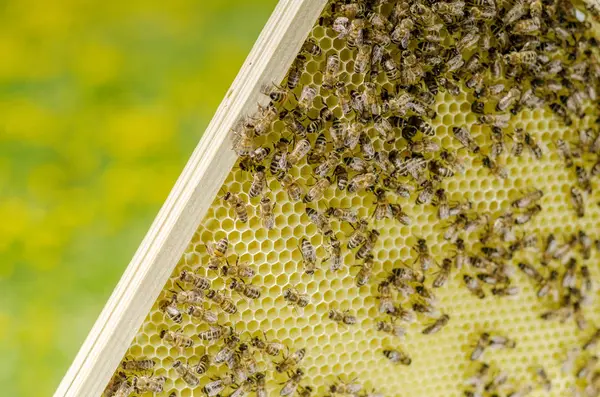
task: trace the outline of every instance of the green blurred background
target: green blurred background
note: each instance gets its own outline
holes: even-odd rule
[[[143,0],[115,1],[98,0],[0,1],[0,283],[0,394],[8,396],[47,396],[53,393],[176,179],[274,7],[277,0],[170,0],[166,3]]]

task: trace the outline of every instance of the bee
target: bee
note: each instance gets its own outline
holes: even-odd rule
[[[482,389],[486,378],[488,377],[490,370],[490,365],[486,363],[482,363],[477,372],[474,376],[468,379],[465,383],[468,386],[472,386],[478,389]]]
[[[394,164],[390,161],[389,154],[382,151],[379,151],[375,153],[374,158],[375,163],[381,170],[384,174],[390,174],[394,173]]]
[[[511,116],[510,114],[489,114],[485,115],[479,116],[479,123],[484,124],[495,127],[502,128],[506,128],[508,127]]]
[[[211,326],[208,330],[200,332],[197,336],[201,339],[200,340],[212,342],[220,339],[224,337],[226,332],[226,328],[220,325],[214,325],[216,326]]]
[[[524,137],[524,141],[534,156],[539,160],[543,155],[542,149],[541,148],[531,136],[529,133],[525,133]]]
[[[491,289],[492,294],[496,296],[515,296],[519,294],[520,290],[521,289],[517,286],[513,286],[507,285],[508,286],[495,287]]]
[[[335,169],[333,174],[337,184],[337,186],[340,191],[345,189],[347,187],[348,183],[348,173],[346,169],[341,165],[337,165]]]
[[[549,275],[548,278],[544,278],[541,282],[540,287],[537,292],[537,297],[542,298],[548,296],[552,297],[554,301],[558,301],[559,296],[558,294],[558,290],[556,286],[559,274],[556,270],[552,270]]]
[[[292,176],[286,173],[280,180],[281,184],[287,192],[289,198],[293,201],[300,201],[304,195],[304,190]]]
[[[146,371],[151,370],[156,364],[155,360],[147,359],[142,359],[138,360],[130,359],[126,359],[121,363],[121,367],[126,371]]]
[[[303,265],[305,269],[305,274],[313,274],[316,269],[316,263],[317,259],[316,255],[316,251],[314,247],[308,239],[302,238],[299,245],[300,251],[302,255]]]
[[[190,367],[182,363],[179,359],[173,363],[173,367],[177,373],[179,377],[180,377],[190,386],[194,387],[198,386],[199,382],[198,376],[194,375]]]
[[[224,197],[224,199],[230,208],[234,210],[235,219],[239,219],[242,223],[247,223],[248,219],[248,214],[245,202],[236,194],[229,192],[227,192]]]
[[[544,279],[544,277],[531,265],[521,262],[518,264],[518,268],[526,275],[537,283],[541,283]]]
[[[262,135],[266,133],[269,128],[271,124],[278,116],[278,112],[274,105],[271,103],[265,107],[259,105],[258,109],[257,116],[253,118],[252,125],[253,123],[254,130],[257,135]]]
[[[406,329],[401,326],[395,325],[393,323],[389,322],[380,321],[376,323],[376,330],[379,331],[389,334],[393,336],[401,339],[405,336],[406,332]]]
[[[582,289],[586,292],[592,292],[593,288],[593,285],[592,280],[588,266],[585,265],[581,266],[580,271],[582,282]]]
[[[179,331],[162,330],[160,333],[160,338],[167,341],[168,343],[177,348],[182,352],[187,348],[191,348],[194,344],[193,340]]]
[[[251,343],[252,346],[266,353],[271,356],[278,356],[284,348],[284,344],[277,342],[272,342],[267,339],[266,335],[263,330],[263,334],[264,340],[257,337],[252,338]]]
[[[306,209],[306,213],[311,222],[316,225],[320,232],[325,236],[331,236],[333,233],[329,220],[325,214],[312,208],[308,207]]]
[[[584,200],[583,194],[579,188],[575,187],[571,187],[570,193],[571,201],[575,210],[576,214],[579,218],[581,218],[585,215]]]
[[[421,190],[416,199],[415,203],[419,205],[429,204],[432,200],[435,192],[433,182],[430,180],[426,180],[421,183]]]
[[[334,151],[329,154],[314,170],[314,174],[319,177],[324,177],[332,171],[339,163],[342,155],[338,152]]]
[[[275,363],[275,370],[280,373],[286,372],[293,369],[298,366],[305,356],[306,352],[305,348],[301,348],[290,355],[284,355],[282,361]]]
[[[360,267],[360,269],[356,276],[355,281],[356,279],[356,286],[360,287],[365,285],[371,280],[374,263],[372,255],[367,255],[364,259],[363,265],[354,265]]]
[[[309,164],[313,164],[322,162],[325,157],[325,154],[327,150],[327,139],[324,133],[320,133],[315,140],[314,144],[312,149],[308,155],[307,160]]]
[[[479,147],[471,136],[466,127],[453,127],[453,133],[455,138],[466,148],[475,154],[481,151]]]
[[[433,160],[428,163],[429,169],[432,173],[441,178],[445,178],[452,177],[454,174],[453,170],[445,165],[443,163],[436,160]]]
[[[385,190],[378,188],[374,193],[376,197],[375,208],[373,213],[373,217],[377,220],[381,220],[382,219],[391,217],[391,208],[389,203],[387,199]]]
[[[399,79],[400,75],[399,67],[392,57],[386,53],[387,54],[383,54],[382,65],[384,72],[390,81],[394,81]]]
[[[480,299],[484,299],[486,295],[482,288],[480,283],[477,278],[474,278],[470,276],[465,274],[463,277],[463,279],[467,288],[468,288],[471,293]]]
[[[567,264],[565,271],[563,276],[562,283],[563,288],[575,288],[577,279],[576,275],[576,271],[577,263],[575,258],[571,258]]]
[[[201,289],[184,290],[178,285],[181,291],[173,293],[172,301],[176,303],[183,304],[198,304],[203,302],[204,293]]]
[[[298,389],[299,383],[303,380],[304,373],[301,369],[297,369],[293,375],[291,375],[289,379],[285,383],[283,388],[281,389],[280,394],[282,396],[287,396],[292,394]]]
[[[201,375],[206,373],[208,370],[210,366],[211,360],[209,354],[205,354],[200,357],[198,364],[193,368],[196,373]]]
[[[486,348],[489,346],[490,342],[490,335],[487,333],[482,333],[479,338],[475,346],[475,347],[470,356],[471,361],[475,361],[479,359],[483,354]]]
[[[423,138],[422,140],[409,142],[408,149],[412,152],[421,154],[438,152],[440,149],[440,145],[432,140],[427,138]]]
[[[373,187],[378,180],[378,175],[371,172],[367,172],[369,173],[359,174],[350,179],[347,189],[349,193],[356,193],[364,190]]]
[[[380,235],[379,231],[372,229],[368,234],[365,242],[358,250],[355,255],[356,259],[366,259],[373,249]]]
[[[271,203],[271,199],[267,196],[263,196],[260,201],[259,208],[260,212],[260,216],[262,220],[262,224],[265,229],[270,230],[274,227],[275,219],[273,211],[275,203]]]
[[[483,156],[482,159],[482,165],[490,170],[491,173],[496,176],[502,179],[504,179],[508,178],[508,171],[503,167],[493,160],[488,156]]]
[[[437,276],[431,285],[435,288],[439,288],[445,285],[450,275],[452,266],[452,262],[450,258],[445,258],[443,261]]]
[[[236,260],[235,265],[229,265],[229,263],[221,268],[221,273],[223,276],[243,278],[252,278],[256,273],[254,269],[253,269],[245,262],[239,263],[239,256]]]
[[[347,248],[353,249],[363,244],[366,240],[366,235],[368,224],[367,220],[361,219],[358,223],[354,230],[348,238]]]
[[[184,270],[180,273],[179,280],[193,285],[198,289],[202,290],[206,290],[210,288],[211,284],[210,280],[208,278],[200,276],[191,272],[187,270]]]
[[[329,238],[329,242],[327,245],[327,250],[330,256],[325,260],[330,261],[330,271],[335,272],[339,270],[343,264],[343,260],[341,248],[341,242],[333,236]]]
[[[413,29],[415,28],[415,24],[413,20],[407,17],[399,22],[390,35],[391,41],[395,44],[399,45],[403,49],[407,49],[411,38]]]
[[[300,139],[295,145],[291,152],[287,158],[287,163],[291,166],[298,164],[310,151],[312,147],[308,139]]]
[[[254,138],[254,133],[245,128],[241,131],[233,131],[233,148],[238,156],[249,156],[256,150]]]
[[[390,144],[394,142],[395,138],[394,127],[388,118],[383,117],[380,115],[375,115],[373,119],[374,122],[373,125],[375,129],[379,134],[379,135],[384,142]]]
[[[361,74],[365,72],[370,63],[371,55],[371,47],[367,45],[359,45],[357,53],[354,63],[354,73]]]
[[[446,150],[442,150],[440,153],[440,157],[453,171],[464,175],[466,168],[462,160],[457,155]]]
[[[328,177],[324,177],[326,178],[318,179],[317,181],[308,191],[303,200],[306,204],[307,203],[320,200],[324,196],[325,192],[331,184],[331,179]]]
[[[299,397],[311,397],[313,390],[310,386],[302,387],[304,386],[299,386],[297,392],[299,393],[297,393]]]
[[[234,384],[236,380],[232,374],[226,374],[224,377],[213,380],[205,385],[203,388],[203,392],[209,397],[213,397],[219,395],[225,388]]]
[[[213,360],[215,364],[219,364],[226,363],[231,369],[232,365],[232,360],[236,352],[235,350],[237,346],[240,342],[240,339],[236,332],[231,332],[228,336],[224,338],[224,344],[220,350],[216,354]]]
[[[517,226],[518,225],[524,224],[530,221],[533,217],[534,216],[541,212],[541,206],[537,204],[532,207],[528,209],[524,212],[515,216],[514,218],[514,222]]]
[[[450,319],[449,315],[445,314],[441,315],[436,321],[428,326],[424,329],[423,329],[422,333],[427,335],[429,334],[433,334],[439,332],[442,328],[446,326]]]
[[[394,350],[388,349],[383,351],[383,355],[394,364],[400,364],[405,365],[407,366],[411,364],[412,360],[407,354],[399,350]]]
[[[443,236],[445,240],[448,240],[452,242],[456,241],[460,232],[462,232],[468,220],[465,214],[460,214],[456,219],[447,226]]]
[[[319,56],[321,53],[321,49],[313,38],[308,38],[303,44],[301,50],[301,51],[305,52],[314,56]]]
[[[511,348],[511,349],[516,347],[516,342],[504,336],[498,335],[493,335],[489,337],[489,347],[492,348],[498,349],[503,348]]]
[[[210,289],[206,295],[208,299],[209,299],[218,305],[225,312],[229,314],[234,314],[237,312],[237,308],[231,299],[223,294],[222,292],[215,290]]]
[[[329,207],[327,211],[326,210],[326,215],[330,217],[332,216],[340,221],[344,222],[353,223],[358,223],[359,219],[356,211],[351,208],[343,208]]]
[[[114,393],[110,396],[113,397],[128,397],[133,393],[134,389],[133,385],[127,380],[123,380],[116,389]]]
[[[567,167],[571,167],[573,164],[573,155],[571,151],[570,147],[568,143],[561,139],[557,139],[559,140],[556,140],[555,145],[560,154],[564,161]]]
[[[371,169],[369,162],[359,157],[345,157],[344,159],[344,163],[351,169],[349,170],[355,171],[361,173],[365,172]]]
[[[261,372],[260,372],[255,375],[256,391],[256,397],[267,397],[268,395],[266,385],[266,377],[265,373]]]
[[[410,198],[410,194],[414,191],[414,187],[408,184],[402,183],[393,178],[388,177],[383,180],[383,186],[391,190],[397,195],[404,198]]]
[[[343,312],[334,309],[330,309],[328,316],[329,319],[338,323],[348,325],[352,325],[356,324],[357,320],[356,316],[349,314],[351,313],[347,310]]]
[[[592,190],[590,181],[589,176],[585,168],[578,165],[577,164],[575,171],[577,182],[582,189],[587,193],[591,193]]]
[[[166,315],[174,322],[178,324],[182,322],[183,316],[179,309],[177,307],[172,300],[161,300],[159,303],[159,309]]]
[[[590,337],[587,341],[583,344],[582,349],[587,351],[592,350],[595,348],[600,340],[600,329],[599,327]]]
[[[260,165],[261,166],[256,167],[255,171],[253,175],[253,180],[250,187],[248,194],[250,198],[256,197],[262,194],[263,191],[267,184],[266,175],[264,166]]]
[[[287,87],[291,90],[297,87],[300,81],[302,75],[304,71],[306,61],[306,57],[303,55],[298,55],[292,64],[288,73],[287,83]]]
[[[210,269],[218,269],[219,265],[224,261],[226,256],[229,244],[228,240],[226,237],[219,240],[215,243],[211,243],[205,244],[206,250],[210,257],[208,267]]]
[[[284,299],[290,304],[300,309],[302,309],[307,306],[310,302],[310,298],[308,294],[304,294],[299,292],[293,287],[289,287],[284,289],[283,294]]]
[[[277,175],[280,171],[285,172],[289,168],[287,160],[288,152],[289,141],[285,138],[281,138],[278,143],[274,145],[274,154],[270,163],[269,168],[272,175]]]
[[[536,34],[541,28],[541,22],[539,18],[531,18],[529,19],[524,19],[520,20],[515,23],[512,32],[518,35],[527,35]]]
[[[337,82],[337,78],[340,72],[340,62],[339,55],[335,54],[328,55],[326,62],[325,70],[323,74],[323,81],[322,86],[327,89],[331,89],[335,86]]]
[[[280,105],[284,104],[288,98],[289,92],[288,90],[273,83],[274,84],[266,84],[261,87],[261,93],[269,97],[271,101]]]
[[[498,101],[496,108],[497,111],[502,112],[513,106],[521,96],[521,92],[519,88],[513,87]]]
[[[402,207],[398,204],[390,204],[389,207],[391,212],[391,216],[402,224],[408,226],[410,226],[412,222],[410,216],[402,210]]]
[[[373,144],[373,143],[369,137],[364,131],[360,135],[359,139],[359,143],[362,155],[365,160],[372,160],[375,156],[375,150]]]
[[[329,390],[332,395],[338,394],[339,395],[345,395],[356,396],[362,390],[362,385],[358,383],[353,383],[356,379],[348,382],[344,381],[339,377],[338,378],[339,382],[333,383],[335,384],[330,385]]]
[[[531,204],[538,202],[544,195],[543,191],[539,189],[536,189],[526,194],[522,197],[515,200],[510,204],[516,208],[527,208],[531,206]]]
[[[253,285],[249,284],[245,284],[242,279],[238,280],[233,278],[230,282],[229,287],[231,290],[235,291],[239,294],[251,299],[258,299],[261,295],[261,291],[260,287]]]
[[[338,99],[343,115],[347,116],[351,111],[350,101],[347,92],[346,84],[340,80],[335,87],[336,91],[336,95]]]
[[[418,254],[415,262],[419,262],[421,268],[423,272],[425,272],[432,267],[433,267],[436,262],[430,254],[426,240],[422,238],[419,238],[416,245],[412,247]]]

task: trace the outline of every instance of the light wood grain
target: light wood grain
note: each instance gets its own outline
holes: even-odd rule
[[[57,390],[54,396],[97,396],[101,394],[174,268],[195,230],[207,211],[236,160],[235,154],[231,149],[231,129],[240,118],[253,113],[258,103],[267,100],[260,92],[260,88],[264,83],[281,81],[323,8],[327,0],[281,0],[262,32],[166,201],[130,263]]]

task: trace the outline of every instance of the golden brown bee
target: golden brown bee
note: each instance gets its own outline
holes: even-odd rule
[[[165,300],[167,299],[159,301],[159,309],[169,317],[173,321],[176,323],[181,323],[183,318],[181,311],[177,307],[172,300]]]
[[[248,214],[245,202],[236,194],[229,192],[227,192],[224,197],[224,199],[230,208],[234,210],[235,219],[239,219],[242,223],[247,223],[248,219]]]
[[[354,67],[354,73],[359,74],[365,73],[370,63],[371,57],[371,46],[367,45],[359,45],[357,53],[355,60]]]
[[[116,389],[114,393],[110,396],[113,397],[128,397],[134,392],[134,388],[132,384],[127,380],[123,380]]]
[[[584,199],[582,191],[576,187],[571,187],[570,193],[571,201],[575,210],[576,214],[579,218],[582,218],[585,214]]]
[[[287,163],[291,166],[297,165],[310,151],[312,147],[308,139],[302,139],[297,142],[287,158]]]
[[[340,190],[344,190],[348,184],[348,174],[347,170],[341,165],[338,165],[334,170],[333,174],[337,184],[338,189]]]
[[[484,124],[500,128],[507,128],[512,115],[508,114],[487,114],[485,115],[479,116],[478,120],[480,124]]]
[[[321,199],[324,195],[326,190],[328,189],[331,184],[331,180],[328,176],[324,178],[318,179],[316,183],[310,188],[304,197],[303,201],[306,203],[317,201]]]
[[[261,291],[260,287],[253,285],[249,284],[245,284],[242,279],[236,280],[238,279],[233,279],[230,281],[229,288],[234,291],[235,291],[239,294],[251,299],[258,299],[261,295]]]
[[[423,329],[422,333],[427,335],[429,334],[433,334],[439,332],[442,328],[446,326],[450,319],[449,315],[445,314],[441,315],[436,321],[428,326],[424,329]]]
[[[321,53],[321,49],[313,38],[310,38],[306,39],[302,46],[301,51],[308,53],[314,56],[319,56]]]
[[[336,85],[338,76],[340,72],[340,62],[339,55],[335,53],[327,56],[327,59],[324,73],[323,74],[323,80],[322,87],[328,89],[332,89]]]
[[[205,244],[206,250],[210,257],[208,267],[210,269],[218,269],[219,265],[224,261],[227,254],[229,243],[227,237],[221,239],[214,243]]]
[[[235,380],[233,374],[229,373],[224,376],[224,377],[213,380],[205,385],[202,390],[209,397],[213,397],[219,395],[225,388],[234,384]]]
[[[525,133],[524,137],[524,141],[534,156],[539,160],[543,156],[543,152],[541,148],[531,136],[530,134],[526,133]]]
[[[238,156],[250,156],[256,149],[254,141],[254,133],[251,131],[245,129],[241,131],[233,131],[233,148]]]
[[[273,83],[274,84],[266,84],[261,87],[261,93],[268,96],[272,102],[276,103],[280,105],[284,104],[288,98],[289,92],[288,90]]]
[[[399,68],[397,64],[392,57],[385,53],[382,60],[382,67],[385,73],[389,80],[394,81],[399,79],[400,75]]]
[[[285,172],[289,168],[288,166],[287,159],[289,142],[285,138],[281,138],[278,143],[273,146],[275,151],[270,164],[269,169],[272,175],[277,175],[280,171]]]
[[[541,206],[537,204],[532,207],[528,209],[524,212],[515,216],[514,218],[514,222],[517,226],[518,225],[524,224],[530,221],[533,217],[534,216],[541,212]]]
[[[485,293],[481,287],[481,285],[478,280],[478,279],[465,274],[463,277],[463,279],[467,288],[468,288],[471,293],[480,299],[484,299],[485,297]]]
[[[305,211],[307,215],[310,220],[319,230],[325,236],[331,236],[333,233],[329,220],[325,214],[313,208],[307,207]]]
[[[178,360],[173,363],[173,367],[178,375],[190,386],[195,387],[199,385],[199,380],[197,376],[193,374],[192,369],[187,365],[183,363],[179,360]]]
[[[154,360],[148,359],[142,359],[138,360],[132,359],[126,359],[121,363],[121,367],[126,371],[145,371],[152,370],[156,363]]]
[[[575,288],[577,280],[576,273],[577,262],[576,262],[575,258],[571,258],[567,264],[565,271],[563,275],[562,284],[563,288]]]
[[[389,349],[391,350],[385,350],[383,351],[383,355],[394,364],[410,365],[412,361],[412,359],[405,353],[399,350],[393,350]]]
[[[435,288],[439,288],[445,285],[450,275],[452,267],[452,260],[449,258],[445,258],[443,261],[437,276],[431,285]]]
[[[256,167],[255,171],[253,174],[253,180],[250,187],[247,195],[251,198],[257,197],[262,194],[263,191],[267,184],[266,174],[264,166],[260,165],[260,166]]]
[[[383,186],[391,190],[397,195],[404,198],[410,198],[410,194],[414,191],[414,186],[404,183],[402,183],[393,178],[388,177],[383,180]]]
[[[365,242],[358,250],[355,255],[356,259],[365,259],[369,256],[375,245],[380,235],[379,231],[372,229],[368,234]]]
[[[293,287],[289,287],[284,289],[283,294],[284,299],[290,304],[296,307],[301,309],[307,306],[310,302],[310,298],[308,294],[303,294],[299,292]]]
[[[376,173],[368,172],[363,174],[359,174],[350,179],[347,189],[349,193],[354,193],[365,190],[374,186],[378,179],[378,175]]]
[[[573,155],[571,151],[570,147],[568,143],[561,139],[557,139],[559,140],[556,140],[555,145],[561,156],[565,162],[566,167],[571,167],[573,164]]]
[[[342,255],[341,242],[337,239],[335,237],[331,236],[327,245],[326,248],[328,252],[329,257],[325,260],[330,262],[330,269],[333,273],[337,271],[343,266],[343,259]]]
[[[271,203],[271,199],[265,195],[261,198],[259,206],[260,216],[262,220],[262,224],[265,229],[269,230],[273,228],[275,224],[275,219],[273,211],[275,203]]]
[[[267,397],[268,395],[266,385],[266,377],[265,373],[261,372],[260,372],[255,375],[256,391],[255,389],[256,395],[256,397]]]
[[[453,127],[453,133],[455,138],[466,148],[470,150],[474,154],[478,153],[480,149],[474,140],[469,132],[466,127]]]
[[[483,156],[482,159],[482,164],[485,168],[489,169],[492,174],[502,179],[504,179],[508,178],[508,171],[503,167],[493,160],[488,156]]]
[[[587,193],[591,193],[592,190],[591,183],[589,176],[585,168],[578,165],[577,164],[575,171],[575,173],[578,185]]]
[[[498,349],[503,348],[511,348],[511,349],[516,347],[516,341],[512,340],[507,337],[499,335],[491,335],[493,336],[489,336],[489,347],[492,348]]]
[[[390,144],[394,142],[395,138],[394,128],[390,121],[386,118],[379,115],[376,115],[373,120],[375,121],[373,125],[375,129],[379,134],[382,139],[387,143]]]
[[[173,292],[172,302],[180,304],[199,304],[203,302],[204,294],[202,290],[195,288],[191,290],[183,290],[179,285],[177,286],[182,290],[177,292]]]
[[[442,150],[440,153],[440,158],[455,172],[462,174],[466,173],[466,168],[464,164],[463,165],[463,160],[454,153],[452,153],[446,150]]]
[[[179,280],[193,285],[197,288],[202,290],[206,290],[210,288],[211,284],[210,280],[208,278],[200,276],[194,273],[187,270],[184,270],[180,273]]]
[[[395,325],[393,323],[389,322],[380,321],[376,323],[376,330],[379,331],[386,333],[401,339],[405,336],[406,332],[406,329],[401,326]]]
[[[230,314],[234,314],[237,312],[237,308],[231,299],[219,291],[210,289],[207,293],[206,297],[215,303],[220,306],[223,311]]]
[[[302,55],[298,55],[292,64],[288,73],[287,82],[287,86],[291,91],[297,86],[304,71],[305,64],[306,60],[306,57]]]
[[[162,330],[160,333],[160,338],[167,341],[168,343],[177,348],[182,352],[186,349],[192,347],[194,344],[193,340],[179,331]]]
[[[278,112],[274,105],[271,103],[265,107],[259,105],[257,115],[253,118],[252,123],[254,128],[254,132],[258,135],[262,135],[266,133],[272,123],[278,117]]]
[[[303,380],[304,373],[301,369],[297,369],[289,378],[284,384],[283,388],[280,391],[280,396],[287,396],[293,394],[298,389],[299,383]]]
[[[191,305],[188,310],[188,312],[192,317],[199,318],[207,323],[211,324],[215,324],[217,322],[218,318],[217,314],[213,312],[203,308],[202,306],[196,305]]]
[[[306,349],[302,348],[289,355],[284,355],[282,361],[275,363],[275,370],[280,373],[289,371],[298,366],[298,365],[303,359],[306,353]]]
[[[291,201],[300,201],[304,195],[304,190],[298,182],[289,174],[285,174],[280,180],[281,184],[287,192],[288,195]]]
[[[325,157],[327,150],[327,139],[324,133],[320,133],[315,140],[313,147],[308,156],[307,160],[309,164],[313,164],[322,162]]]
[[[495,287],[491,289],[491,291],[493,295],[502,297],[509,296],[515,296],[519,294],[520,290],[521,289],[517,286],[513,286],[507,285],[508,286]]]
[[[537,283],[541,283],[544,279],[542,275],[532,266],[528,264],[522,262],[518,264],[519,270],[520,268],[523,272],[525,274]]]
[[[344,311],[342,312],[334,309],[330,309],[328,316],[329,319],[339,323],[342,324],[348,325],[352,325],[356,324],[357,320],[356,316],[350,314],[349,310]]]
[[[353,223],[357,223],[359,220],[357,213],[351,208],[343,208],[329,207],[327,211],[326,210],[326,215],[330,217],[332,216],[337,219],[343,222]]]
[[[306,238],[302,238],[299,245],[300,251],[302,256],[303,264],[305,271],[305,273],[309,274],[313,274],[316,269],[316,261],[317,263],[316,251],[314,247],[310,241]]]
[[[284,344],[277,342],[273,342],[268,340],[263,330],[263,334],[264,340],[257,337],[252,338],[251,343],[252,346],[272,356],[278,356],[284,348]]]
[[[376,201],[373,216],[375,220],[379,220],[391,217],[391,208],[389,203],[386,197],[386,191],[380,188],[375,190]]]
[[[250,278],[254,276],[256,272],[250,267],[248,263],[244,262],[239,263],[239,256],[234,265],[230,265],[229,263],[221,268],[221,273],[223,276],[243,278]]]
[[[362,385],[358,383],[352,383],[356,381],[356,379],[349,381],[344,381],[338,376],[339,381],[329,386],[329,392],[333,395],[345,395],[356,396],[362,390]]]
[[[483,354],[486,348],[489,346],[490,342],[490,335],[487,333],[482,333],[479,338],[474,349],[471,354],[470,357],[471,360],[474,361],[478,360]]]
[[[238,345],[240,341],[238,334],[232,331],[228,336],[224,338],[223,345],[219,351],[215,355],[213,360],[215,364],[219,364],[226,363],[231,368],[233,364],[232,360],[236,352],[235,350]]]
[[[341,154],[335,151],[328,154],[324,161],[320,162],[314,170],[314,174],[319,177],[324,177],[332,171],[340,162],[341,158]]]
[[[196,373],[201,375],[206,373],[209,369],[211,360],[209,354],[205,354],[200,357],[198,364],[194,365],[194,370]]]
[[[432,200],[435,194],[433,182],[430,180],[426,180],[421,183],[421,190],[415,201],[416,204],[420,205],[429,204]]]
[[[559,292],[557,288],[557,282],[559,274],[556,270],[552,270],[547,278],[546,278],[540,283],[540,287],[537,292],[537,297],[542,298],[548,296],[552,297],[554,301],[558,301],[559,296],[558,294]]]
[[[541,26],[541,22],[539,18],[532,18],[528,19],[524,19],[516,22],[513,27],[512,31],[516,34],[526,35],[534,34],[540,30]]]
[[[201,339],[200,340],[212,342],[220,339],[224,337],[226,333],[226,328],[220,325],[214,325],[216,326],[211,326],[208,330],[200,332],[197,336]]]
[[[411,38],[412,32],[415,26],[413,20],[407,17],[401,20],[394,29],[390,35],[391,41],[395,44],[399,45],[403,49],[407,49]]]
[[[516,208],[528,208],[531,204],[535,203],[540,200],[543,196],[543,191],[539,189],[536,189],[526,194],[522,197],[513,201],[511,205]]]
[[[419,262],[421,268],[424,273],[435,265],[436,262],[430,254],[426,240],[422,238],[419,238],[416,245],[412,247],[418,254],[415,262]]]

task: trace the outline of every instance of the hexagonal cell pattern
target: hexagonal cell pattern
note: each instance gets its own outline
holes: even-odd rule
[[[317,395],[327,395],[329,386],[340,379],[361,381],[364,391],[376,388],[382,395],[410,397],[425,396],[463,397],[465,379],[473,375],[481,363],[468,360],[481,332],[505,335],[516,341],[516,348],[485,351],[485,361],[509,374],[514,385],[536,384],[533,367],[543,365],[553,382],[552,392],[546,394],[538,386],[530,396],[565,396],[576,378],[560,371],[560,366],[569,349],[590,337],[594,324],[600,324],[600,311],[595,300],[581,309],[590,325],[583,331],[578,330],[574,321],[541,321],[540,315],[554,307],[536,296],[540,287],[515,266],[520,262],[539,263],[543,242],[538,240],[537,249],[520,250],[507,263],[515,269],[512,285],[521,289],[518,295],[510,297],[493,296],[485,285],[486,299],[479,299],[464,286],[463,275],[470,270],[453,268],[447,284],[435,290],[437,315],[418,314],[416,322],[405,325],[406,335],[401,339],[376,330],[377,322],[387,319],[379,312],[380,298],[379,284],[393,269],[406,264],[410,267],[419,258],[414,248],[419,238],[424,238],[437,265],[456,254],[456,246],[443,237],[452,221],[439,221],[435,205],[416,205],[414,192],[410,199],[394,198],[411,220],[408,226],[393,219],[373,220],[374,198],[370,192],[349,193],[330,186],[318,203],[293,202],[277,180],[269,176],[267,194],[275,204],[273,229],[264,229],[260,215],[260,197],[248,198],[253,176],[236,165],[223,186],[223,191],[237,194],[247,205],[249,220],[243,224],[221,195],[216,198],[126,355],[125,359],[155,359],[154,375],[167,377],[162,395],[192,396],[203,395],[202,386],[227,373],[227,365],[212,365],[196,387],[189,387],[172,366],[177,359],[194,367],[205,352],[214,357],[223,347],[222,342],[208,343],[197,337],[211,325],[187,314],[182,304],[183,321],[176,323],[160,309],[161,301],[190,287],[179,279],[184,270],[209,279],[212,289],[230,298],[237,308],[236,314],[227,314],[206,297],[200,306],[218,314],[218,323],[234,329],[244,341],[256,336],[283,343],[290,352],[307,349],[301,365],[305,375],[300,385],[313,387]],[[538,160],[526,148],[520,158],[510,154],[510,148],[496,160],[504,166],[509,177],[497,178],[482,166],[480,158],[464,155],[465,172],[442,180],[449,203],[472,202],[471,214],[489,214],[490,222],[509,211],[524,212],[511,207],[511,202],[536,188],[545,192],[539,203],[543,210],[522,226],[515,227],[516,237],[536,233],[541,239],[553,232],[561,245],[580,230],[586,230],[592,239],[598,239],[597,225],[600,213],[596,186],[586,197],[585,217],[576,217],[568,194],[575,181],[574,169],[565,166],[554,145],[558,138],[576,142],[578,130],[594,127],[596,110],[591,106],[569,127],[565,127],[548,108],[526,109],[513,116],[506,131],[521,128],[542,146],[543,156]],[[329,270],[327,240],[304,212],[308,206],[324,212],[331,207],[351,207],[381,233],[375,245],[371,281],[360,287],[355,283],[363,262],[354,258],[355,250],[346,249],[346,239],[354,230],[350,224],[331,220],[336,235],[342,242],[343,265],[336,272]],[[356,49],[348,48],[332,29],[317,25],[310,34],[322,51],[320,55],[307,57],[305,71],[293,95],[299,98],[303,86],[321,87],[308,118],[317,119],[319,108],[326,104],[336,117],[342,117],[342,105],[333,91],[322,88],[327,55],[339,54],[347,91],[364,91],[365,75],[353,73]],[[441,91],[435,101],[434,138],[444,149],[460,151],[461,146],[453,136],[452,127],[467,126],[480,147],[488,149],[492,141],[472,110],[473,94],[462,88],[457,96]],[[245,288],[250,285],[260,288],[260,298],[251,300],[230,289],[233,278],[224,276],[222,271],[208,268],[212,255],[206,247],[225,237],[230,244],[220,264],[247,263],[256,274],[239,282]],[[281,360],[253,350],[260,370],[266,372],[268,396],[277,394],[289,375],[275,372],[273,362]],[[313,275],[305,273],[300,246],[304,238],[316,248],[317,268]],[[312,167],[304,161],[288,172],[306,189],[316,183]],[[183,333],[193,341],[193,347],[181,349],[173,347],[160,335],[163,330]],[[282,121],[276,120],[261,144],[272,149],[282,136],[288,136]],[[282,295],[289,286],[311,299],[303,310],[289,305]],[[385,349],[403,350],[412,358],[411,366],[394,365],[382,355]],[[451,319],[441,331],[427,336],[421,331],[445,312]],[[470,253],[481,248],[480,231],[471,234],[458,230]],[[328,318],[331,308],[357,317],[354,325],[333,322]],[[593,281],[600,280],[599,257],[594,249],[588,263]],[[371,128],[367,132],[379,150],[383,150],[376,131]],[[376,77],[379,87],[392,87],[383,73]],[[428,287],[440,270],[430,269],[426,282]],[[590,159],[583,156],[575,162],[589,166]],[[541,269],[543,277],[548,277],[551,267]],[[589,298],[598,298],[598,292],[592,292]],[[398,139],[399,149],[407,144]],[[577,251],[577,261],[584,261]]]

